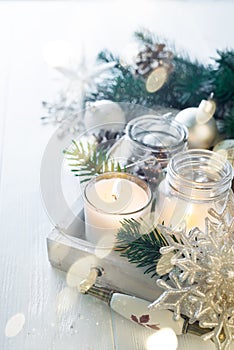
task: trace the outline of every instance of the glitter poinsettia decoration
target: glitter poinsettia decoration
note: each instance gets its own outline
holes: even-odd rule
[[[204,233],[197,228],[193,228],[189,233],[186,233],[186,226],[183,227],[180,232],[174,232],[170,229],[162,226],[161,230],[169,245],[160,249],[160,251],[164,258],[168,254],[171,264],[171,270],[168,274],[166,279],[158,279],[157,284],[165,290],[160,297],[149,306],[165,309],[171,309],[174,313],[174,317],[177,321],[181,315],[186,315],[189,319],[189,323],[199,322],[199,326],[203,328],[209,328],[212,330],[203,336],[205,340],[212,339],[219,350],[228,350],[234,338],[234,208],[233,195],[231,192],[224,209],[221,214],[212,209],[209,210],[210,217],[206,219],[206,227]]]

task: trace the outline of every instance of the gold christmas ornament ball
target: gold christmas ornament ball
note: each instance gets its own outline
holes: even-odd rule
[[[181,111],[176,115],[175,119],[179,122],[183,124],[188,127],[189,133],[188,142],[189,148],[193,148],[210,149],[214,145],[216,140],[218,136],[218,132],[216,122],[213,116],[214,108],[210,109],[209,112],[199,109],[200,105],[198,108],[194,107],[187,108]]]

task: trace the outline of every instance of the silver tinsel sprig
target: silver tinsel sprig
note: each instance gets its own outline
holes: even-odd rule
[[[181,315],[186,315],[189,319],[189,324],[198,321],[201,328],[209,328],[212,330],[203,336],[205,340],[212,339],[219,350],[228,350],[234,338],[234,204],[233,193],[230,192],[223,211],[220,213],[213,209],[209,209],[209,216],[205,220],[205,228],[204,232],[197,228],[193,228],[190,232],[186,233],[186,224],[182,227],[181,231],[175,232],[170,229],[163,226],[160,227],[161,232],[168,242],[168,246],[161,248],[160,251],[163,256],[168,255],[171,265],[171,270],[167,275],[167,279],[160,279],[156,282],[164,291],[160,297],[149,306],[152,308],[157,308],[173,310],[175,320],[179,319]]]

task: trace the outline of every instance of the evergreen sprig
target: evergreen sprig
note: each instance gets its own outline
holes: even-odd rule
[[[191,60],[187,54],[183,53],[178,53],[173,45],[169,44],[173,52],[174,56],[173,62],[174,70],[169,76],[167,81],[162,88],[155,93],[149,93],[146,89],[145,80],[142,76],[136,75],[134,66],[123,66],[119,57],[106,50],[101,52],[98,57],[98,60],[104,62],[117,62],[116,66],[112,69],[112,76],[101,81],[97,86],[96,91],[86,96],[87,100],[94,101],[104,99],[110,100],[116,102],[125,102],[137,104],[149,108],[153,108],[160,106],[181,110],[188,107],[197,107],[200,103],[202,99],[207,99],[213,92],[217,107],[215,116],[224,124],[223,130],[226,136],[234,138],[234,117],[233,113],[234,105],[234,50],[217,51],[218,58],[213,59],[213,64],[204,65],[196,60]],[[135,39],[143,45],[155,45],[153,44],[167,41],[161,40],[147,30],[143,30],[135,33]]]
[[[115,248],[115,250],[120,252],[120,256],[127,258],[130,263],[135,264],[139,268],[145,268],[144,273],[149,274],[153,277],[157,275],[156,268],[157,262],[161,255],[159,251],[161,247],[166,246],[167,242],[163,236],[157,228],[153,226],[148,226],[146,222],[142,219],[138,220],[132,219],[125,219],[122,223],[122,225],[117,234],[117,242]]]
[[[118,172],[125,171],[121,167],[119,163],[113,160],[108,158],[107,153],[102,147],[97,148],[97,145],[94,143],[86,142],[84,143],[81,141],[77,143],[75,140],[72,140],[73,148],[71,149],[64,150],[64,153],[68,156],[67,159],[69,162],[69,166],[73,167],[71,170],[74,174],[76,176],[82,177],[81,183],[88,181],[92,177],[98,174],[101,174],[107,172]]]

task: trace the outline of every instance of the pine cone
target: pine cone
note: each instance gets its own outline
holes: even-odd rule
[[[97,134],[94,134],[95,137],[98,145],[97,148],[98,149],[103,149],[103,150],[107,151],[112,147],[114,143],[118,140],[124,135],[124,131],[117,131],[101,129],[100,130]]]
[[[135,73],[144,77],[145,77],[151,72],[160,66],[165,66],[169,72],[172,71],[173,67],[172,62],[173,57],[173,53],[171,51],[165,50],[165,44],[156,44],[151,47],[152,46],[146,46],[144,51],[140,51],[137,56],[136,59],[136,66]]]

